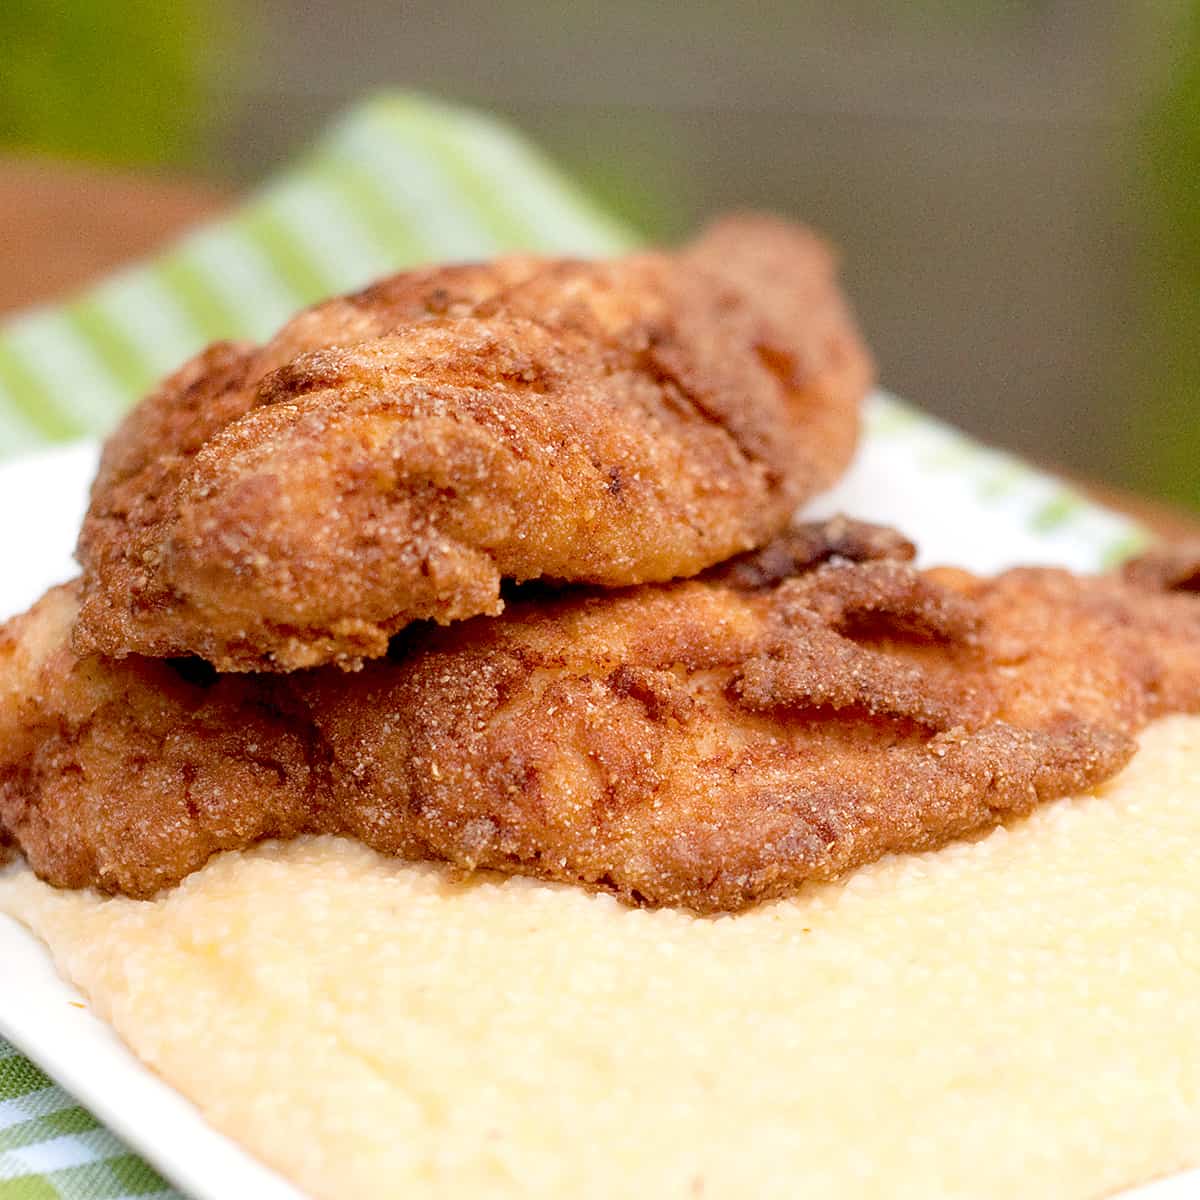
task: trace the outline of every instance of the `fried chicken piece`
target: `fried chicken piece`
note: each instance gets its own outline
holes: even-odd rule
[[[1170,544],[1151,553],[1134,559],[1124,566],[1123,575],[1130,583],[1150,589],[1184,591],[1200,593],[1200,540],[1191,539]]]
[[[0,818],[39,874],[56,884],[149,896],[195,870],[214,851],[304,831],[348,834],[385,853],[584,884],[636,903],[723,912],[790,892],[806,880],[830,879],[887,852],[927,849],[1027,812],[1040,802],[1083,791],[1116,773],[1135,751],[1135,732],[1159,713],[1200,710],[1200,597],[1048,569],[1015,570],[989,580],[950,570],[917,572],[910,544],[896,535],[841,521],[801,529],[769,548],[689,582],[514,600],[501,618],[411,627],[384,657],[351,674],[330,667],[289,675],[218,675],[202,663],[80,657],[68,645],[78,588],[59,588],[7,628],[0,643]]]
[[[198,869],[217,850],[238,848],[265,837],[293,837],[320,821],[321,804],[329,791],[319,744],[313,741],[304,712],[285,716],[267,678],[241,675],[218,677],[203,663],[131,658],[116,662],[93,656],[79,658],[69,647],[69,632],[77,611],[77,583],[50,590],[29,612],[0,629],[0,830],[6,826],[35,869],[60,887],[90,886],[146,896]]]
[[[131,413],[106,446],[77,551],[85,574],[75,644],[80,653],[202,656],[224,671],[297,669],[333,660],[349,668],[385,653],[389,637],[417,618],[443,622],[501,611],[501,581],[541,579],[614,586],[684,577],[766,541],[784,527],[799,502],[835,481],[852,453],[872,366],[835,283],[832,255],[812,234],[772,218],[729,218],[677,253],[644,252],[608,262],[516,258],[407,273],[302,313],[265,346],[217,344],[176,373]]]

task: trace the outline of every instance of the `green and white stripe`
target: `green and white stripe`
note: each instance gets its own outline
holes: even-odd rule
[[[0,1200],[120,1200],[125,1197],[165,1200],[179,1197],[156,1173],[70,1099],[39,1070],[0,1039]]]
[[[385,272],[424,261],[480,257],[515,248],[586,254],[607,253],[634,243],[631,234],[593,208],[560,173],[520,137],[487,118],[418,97],[384,96],[365,105],[337,124],[303,161],[254,196],[227,220],[191,234],[156,260],[128,269],[57,308],[26,313],[0,324],[0,458],[49,442],[103,434],[152,383],[212,340],[223,337],[267,338],[297,308],[330,294],[358,287]]]
[[[23,314],[0,325],[0,459],[47,443],[104,434],[148,387],[210,341],[220,338],[266,338],[299,307],[328,294],[359,287],[378,275],[418,262],[479,257],[519,249],[587,255],[614,253],[636,244],[633,234],[599,210],[527,141],[491,117],[415,96],[382,96],[340,120],[302,161],[255,195],[226,220],[201,228],[152,261],[126,269],[59,307]],[[178,1197],[162,1180],[34,1067],[0,1039],[0,1200],[112,1200]],[[867,443],[926,473],[956,482],[1016,527],[1086,549],[1096,562],[1112,560],[1132,549],[1139,536],[1131,524],[1084,502],[1057,483],[1007,456],[986,449],[889,397],[878,397],[870,408]]]

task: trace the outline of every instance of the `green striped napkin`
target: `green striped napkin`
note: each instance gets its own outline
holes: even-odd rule
[[[605,255],[634,244],[635,236],[592,205],[558,170],[517,134],[485,115],[418,97],[387,95],[366,103],[335,125],[303,160],[250,198],[232,216],[190,234],[161,257],[120,272],[65,304],[31,311],[0,324],[0,459],[52,442],[103,434],[153,381],[211,340],[224,337],[265,338],[301,304],[356,287],[387,271],[424,260],[483,257],[518,248]],[[975,541],[1005,545],[1012,560],[1041,557],[1088,569],[1126,553],[1139,537],[1132,524],[1085,503],[1050,479],[880,394],[869,405],[867,440],[856,471],[822,504],[869,517],[921,523],[913,498],[935,506],[938,516],[964,509],[992,522]],[[30,1063],[0,1040],[0,1200],[115,1200],[179,1195]]]
[[[157,1200],[180,1196],[151,1169],[58,1088],[43,1073],[0,1039],[0,1200],[96,1200],[129,1197]]]
[[[106,433],[135,396],[210,340],[231,337],[267,338],[300,304],[363,285],[385,271],[430,259],[476,259],[521,246],[552,252],[610,254],[634,243],[631,233],[604,215],[527,142],[487,116],[414,97],[382,97],[359,108],[332,128],[301,163],[251,197],[234,215],[188,236],[161,258],[119,273],[64,305],[35,310],[0,325],[0,456],[50,442]]]

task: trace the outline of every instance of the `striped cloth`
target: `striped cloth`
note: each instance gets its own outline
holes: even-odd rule
[[[119,1200],[126,1197],[160,1200],[180,1197],[146,1164],[54,1085],[41,1071],[0,1038],[0,1200]]]
[[[104,434],[147,385],[214,338],[269,336],[299,305],[364,284],[384,272],[423,260],[483,257],[516,248],[604,255],[629,247],[635,236],[592,205],[560,172],[522,138],[486,115],[416,97],[390,94],[368,102],[337,123],[302,161],[253,196],[229,218],[201,228],[152,261],[122,271],[61,306],[34,310],[0,324],[0,459],[51,442]],[[1137,536],[1129,523],[1085,503],[1053,480],[972,441],[884,395],[871,403],[866,454],[899,489],[916,491],[918,481],[938,477],[962,489],[965,504],[987,505],[1004,528],[1029,531],[1075,565],[1095,565],[1126,553]],[[179,1195],[31,1064],[0,1039],[0,1200],[116,1200]],[[831,500],[869,517],[872,496],[853,493],[853,480]]]
[[[632,245],[632,234],[604,215],[535,149],[491,117],[414,97],[379,97],[334,126],[303,161],[249,199],[234,215],[186,237],[163,256],[114,275],[64,305],[38,309],[0,324],[0,457],[43,444],[107,432],[122,411],[156,379],[213,339],[229,337],[267,338],[300,304],[363,285],[381,273],[420,261],[485,257],[516,246],[553,252],[610,253]]]

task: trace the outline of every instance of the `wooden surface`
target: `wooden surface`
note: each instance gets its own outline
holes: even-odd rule
[[[0,313],[55,298],[131,259],[156,249],[172,235],[220,211],[229,200],[216,189],[195,183],[131,174],[110,173],[83,166],[0,158],[0,245],[3,249],[0,271]]]
[[[0,158],[0,247],[4,248],[0,276],[0,313],[58,297],[129,260],[147,254],[178,233],[228,206],[233,198],[208,185],[136,174],[107,172],[81,166]],[[1200,515],[1067,474],[1070,483],[1100,503],[1130,514],[1163,537],[1200,537]]]

